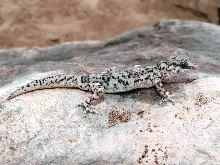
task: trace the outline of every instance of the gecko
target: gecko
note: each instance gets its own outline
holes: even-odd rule
[[[22,86],[12,93],[11,93],[7,99],[9,100],[19,95],[29,92],[42,89],[55,88],[78,88],[84,91],[92,92],[92,95],[83,102],[78,105],[84,108],[86,113],[93,112],[91,107],[92,107],[94,103],[103,98],[106,93],[116,93],[127,92],[135,89],[155,87],[160,95],[162,99],[162,101],[167,102],[169,101],[174,102],[173,95],[169,92],[164,89],[163,83],[170,83],[175,82],[179,83],[184,82],[191,82],[196,79],[198,79],[198,76],[191,74],[196,70],[198,70],[198,65],[192,61],[187,55],[177,55],[175,56],[171,56],[155,65],[149,66],[145,66],[137,65],[133,68],[128,70],[122,71],[118,70],[115,68],[107,69],[103,72],[99,73],[84,74],[74,75],[63,74],[48,76],[41,79],[35,80]]]

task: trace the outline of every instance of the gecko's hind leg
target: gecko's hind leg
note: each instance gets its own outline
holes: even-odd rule
[[[94,113],[94,112],[91,108],[92,104],[96,101],[102,98],[103,96],[104,98],[104,87],[99,83],[95,83],[90,86],[91,87],[91,91],[93,92],[92,96],[88,97],[80,106],[82,106],[84,108],[86,113]]]
[[[174,98],[173,100],[174,95],[169,93],[170,92],[166,91],[162,83],[161,82],[155,85],[155,86],[157,90],[161,96],[162,98],[162,102],[169,102],[169,101],[173,103],[174,103]]]

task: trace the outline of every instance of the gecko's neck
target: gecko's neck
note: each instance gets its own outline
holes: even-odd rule
[[[164,61],[160,62],[157,66],[161,73],[162,79],[169,77],[171,77],[177,74],[178,74],[179,70],[180,72],[180,67],[168,62],[169,61]]]

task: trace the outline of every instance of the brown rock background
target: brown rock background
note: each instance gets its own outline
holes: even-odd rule
[[[220,4],[220,0],[192,0],[190,1],[174,0],[122,0],[46,0],[42,1],[38,0],[0,0],[0,48],[42,46],[52,45],[66,41],[81,40],[96,40],[105,39],[131,29],[142,26],[150,25],[162,19],[190,19],[204,21],[214,23],[218,23],[217,8]]]
[[[110,165],[117,164],[125,165],[130,164],[164,164],[168,165],[177,164],[220,164],[220,133],[220,55],[220,27],[213,24],[195,21],[165,20],[157,23],[151,27],[139,28],[106,40],[94,42],[70,42],[44,48],[26,48],[0,49],[0,161],[0,165],[23,164],[46,164],[50,165],[63,164],[85,164],[101,165],[106,164]],[[173,54],[187,54],[200,65],[199,79],[189,83],[180,83],[164,84],[165,88],[175,95],[175,103],[160,104],[160,98],[155,89],[143,89],[119,94],[107,94],[100,104],[95,105],[96,114],[90,114],[84,115],[82,109],[76,106],[92,94],[76,89],[48,89],[31,92],[17,97],[11,100],[4,99],[19,87],[30,82],[52,74],[69,73],[73,74],[85,72],[96,73],[113,66],[122,69],[133,68],[134,64],[151,65]]]

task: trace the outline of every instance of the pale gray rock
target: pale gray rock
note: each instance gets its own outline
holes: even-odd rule
[[[0,164],[140,164],[220,164],[220,158],[220,75],[220,55],[220,27],[205,23],[190,21],[169,20],[158,23],[153,27],[137,29],[106,41],[67,43],[48,48],[0,50],[0,153]],[[178,53],[187,53],[200,64],[199,79],[191,83],[168,84],[164,86],[175,95],[175,104],[160,104],[160,98],[153,88],[134,91],[122,94],[107,94],[105,100],[96,106],[97,114],[84,115],[82,111],[77,105],[91,94],[77,89],[53,89],[41,90],[25,94],[8,101],[4,99],[18,87],[30,81],[52,74],[65,73],[98,72],[107,67],[115,66],[122,70],[138,64],[147,65],[155,63],[168,56]],[[109,113],[116,109],[121,113],[125,110],[130,111],[131,117],[127,122],[121,122],[109,127]]]

